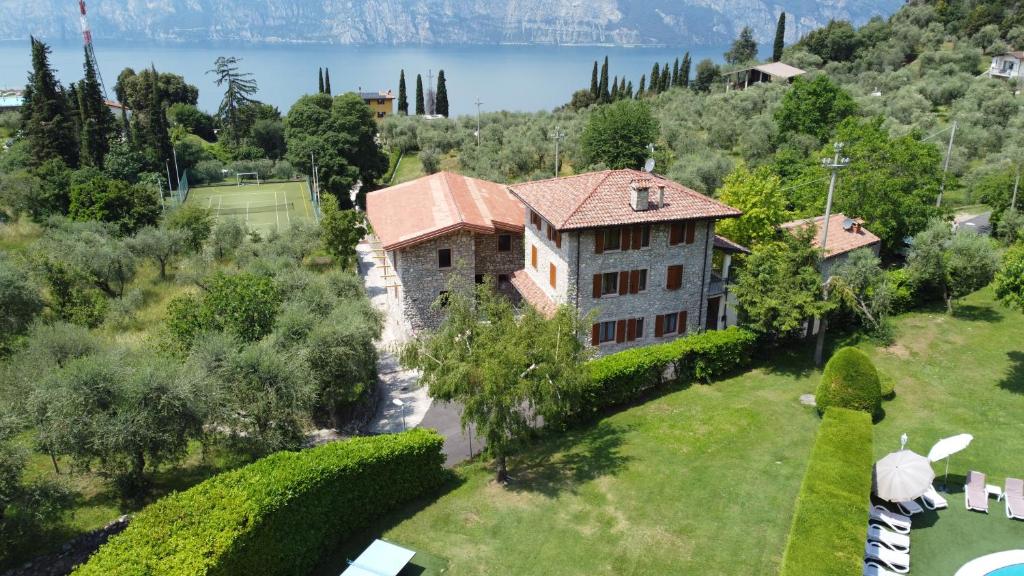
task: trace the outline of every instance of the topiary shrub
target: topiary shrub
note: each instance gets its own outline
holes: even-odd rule
[[[886,400],[889,400],[895,397],[895,380],[889,373],[879,370],[878,372],[880,384],[880,390],[882,398]]]
[[[879,410],[882,396],[879,375],[870,358],[857,348],[845,347],[837,351],[829,360],[825,367],[822,379],[816,391],[816,401],[819,412],[823,413],[829,407],[838,407],[861,411],[873,414]]]

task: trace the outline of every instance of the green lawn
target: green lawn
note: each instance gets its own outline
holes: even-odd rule
[[[397,185],[426,175],[417,153],[411,152],[402,156],[399,164],[396,170],[390,185]]]

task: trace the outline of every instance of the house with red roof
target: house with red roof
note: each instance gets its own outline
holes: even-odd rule
[[[877,256],[880,250],[881,239],[869,231],[864,226],[864,221],[860,219],[852,219],[839,212],[830,216],[827,227],[827,239],[825,235],[826,227],[822,225],[824,216],[787,222],[781,225],[782,229],[791,233],[795,233],[813,225],[816,231],[811,241],[813,246],[820,249],[825,241],[825,252],[822,257],[821,270],[823,279],[827,280],[831,275],[831,270],[846,260],[851,252],[861,249],[869,249]]]
[[[524,266],[512,276],[512,282],[522,298],[541,311],[551,311],[561,304],[572,304],[582,315],[595,314],[589,340],[603,355],[631,347],[667,341],[692,332],[722,327],[727,286],[712,264],[715,248],[728,256],[746,249],[714,234],[716,221],[740,216],[742,212],[661,176],[634,170],[605,170],[581,175],[510,185],[511,194],[525,205]],[[728,276],[728,259],[719,269]]]

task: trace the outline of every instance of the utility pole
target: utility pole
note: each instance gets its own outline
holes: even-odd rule
[[[831,171],[831,176],[824,217],[822,224],[823,233],[820,247],[824,259],[827,255],[827,246],[829,223],[836,184],[839,171],[849,165],[849,158],[841,157],[844,145],[841,141],[834,144],[834,156],[831,160],[827,158],[822,160],[823,167]],[[827,328],[827,314],[822,314],[819,318],[819,323],[815,351],[815,363],[819,368],[823,362],[823,351],[825,335]],[[829,292],[829,279],[825,279],[823,290],[824,299],[827,300]]]
[[[555,142],[555,172],[554,172],[556,179],[560,174],[560,167],[559,163],[560,157],[560,143],[565,136],[565,132],[561,128],[556,126],[552,136]]]
[[[476,133],[477,145],[479,146],[481,142],[481,107],[483,103],[478,96],[475,101],[475,104],[477,108],[477,129]]]
[[[955,119],[952,124],[951,132],[944,162],[943,172],[940,187],[940,191],[937,200],[936,207],[941,207],[941,204],[945,186],[952,148],[957,127],[957,122]]]

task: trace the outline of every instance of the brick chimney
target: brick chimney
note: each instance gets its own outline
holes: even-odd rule
[[[647,211],[650,207],[650,190],[652,183],[651,179],[647,178],[636,178],[631,182],[630,189],[630,205],[634,211]]]

